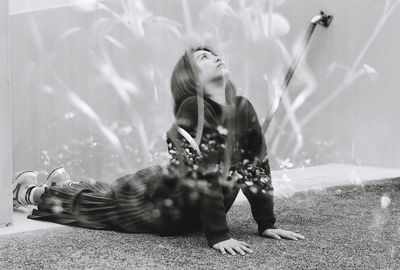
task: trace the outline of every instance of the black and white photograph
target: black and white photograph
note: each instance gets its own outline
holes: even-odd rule
[[[271,269],[400,269],[400,34],[400,0],[0,0],[0,269]]]

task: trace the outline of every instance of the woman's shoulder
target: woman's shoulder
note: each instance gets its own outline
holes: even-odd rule
[[[249,110],[247,109],[254,110],[253,107],[253,106],[249,99],[243,96],[236,96],[235,99],[235,105],[237,109],[242,110]]]
[[[218,116],[218,111],[211,102],[206,99],[199,99],[195,96],[192,96],[185,99],[181,104],[175,116],[175,121],[177,125],[186,129],[190,130],[194,130],[197,126],[198,116],[199,112],[204,114],[204,123],[205,127],[209,127],[215,124],[217,120]],[[199,108],[198,104],[202,101],[204,102],[204,106]]]
[[[190,96],[183,100],[177,112],[177,116],[184,114],[188,114],[188,113],[193,116],[197,117],[198,107],[198,103],[199,101],[204,103],[204,111],[205,115],[212,114],[213,114],[218,111],[218,108],[214,105],[212,101],[206,98],[202,98],[199,100],[197,96]]]
[[[191,96],[186,98],[182,101],[182,102],[179,108],[185,107],[188,106],[197,105],[197,103],[199,100],[203,101],[206,106],[211,106],[215,103],[216,104],[218,103],[213,102],[212,99],[208,98],[209,97],[200,98],[196,96]]]
[[[186,108],[190,108],[197,107],[198,98],[195,96],[190,96],[183,100],[180,106],[178,111]],[[233,103],[236,104],[242,104],[251,105],[251,103],[248,98],[247,98],[243,96],[235,96],[233,99]],[[208,107],[212,108],[216,107],[217,103],[208,98],[203,98],[205,99],[202,99],[206,107]]]
[[[236,104],[238,103],[242,103],[251,104],[251,101],[250,103],[249,99],[244,96],[242,96],[238,95],[237,97],[236,95],[234,99]]]
[[[190,96],[186,98],[182,101],[180,106],[179,107],[180,110],[182,107],[185,107],[189,105],[190,106],[194,104],[197,104],[197,97],[195,96]]]

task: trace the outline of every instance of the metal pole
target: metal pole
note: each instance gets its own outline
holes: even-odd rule
[[[262,125],[262,130],[264,134],[269,126],[278,109],[281,102],[282,97],[286,91],[292,78],[297,67],[301,59],[305,52],[309,42],[313,34],[315,29],[318,24],[325,26],[323,27],[328,27],[333,19],[333,15],[322,11],[320,11],[320,14],[316,16],[310,21],[310,25],[306,33],[303,43],[302,49],[299,53],[294,59],[292,64],[286,74],[283,86],[283,92],[279,99],[278,105],[270,114],[265,120]]]

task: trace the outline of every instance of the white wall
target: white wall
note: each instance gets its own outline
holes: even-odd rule
[[[11,119],[11,100],[9,84],[9,62],[8,33],[8,0],[0,0],[0,227],[9,225],[12,221],[12,194],[11,190],[12,168],[12,140],[11,136],[12,132]]]

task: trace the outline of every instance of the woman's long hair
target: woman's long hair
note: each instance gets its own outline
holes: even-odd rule
[[[174,103],[174,116],[177,113],[181,104],[186,98],[199,95],[202,97],[207,97],[203,90],[200,86],[198,78],[198,74],[199,70],[197,66],[193,55],[195,51],[203,50],[208,51],[215,54],[214,50],[207,46],[202,46],[186,50],[184,54],[179,60],[175,66],[171,78],[171,92],[173,97]],[[225,90],[225,94],[226,100],[228,104],[233,104],[234,97],[236,96],[236,89],[233,83],[228,79]]]

